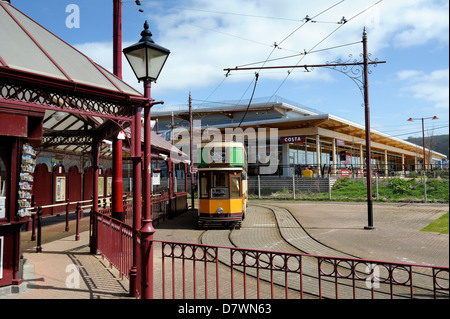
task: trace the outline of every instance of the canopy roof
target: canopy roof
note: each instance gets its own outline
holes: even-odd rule
[[[41,150],[78,154],[90,153],[94,138],[100,141],[110,138],[119,131],[127,128],[130,124],[132,111],[148,101],[141,93],[39,24],[7,2],[0,0],[0,111],[7,112],[27,111],[30,116],[30,111],[40,110],[32,114],[43,116],[43,136]],[[152,147],[160,151],[170,152],[170,149],[158,135],[152,133]],[[111,156],[110,148],[107,142],[101,149],[101,156]]]
[[[88,57],[18,10],[7,2],[0,1],[0,37],[2,45],[0,53],[0,66],[47,76],[76,83],[84,84],[113,91],[136,95],[140,95],[139,92],[93,61]]]

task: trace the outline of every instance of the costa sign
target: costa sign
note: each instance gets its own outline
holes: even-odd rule
[[[283,144],[290,143],[305,142],[306,140],[306,136],[289,136],[285,137],[280,137],[280,143]]]

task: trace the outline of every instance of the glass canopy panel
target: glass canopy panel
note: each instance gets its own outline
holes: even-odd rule
[[[0,54],[5,63],[11,68],[27,71],[63,79],[67,79],[63,74],[33,41],[21,28],[1,6],[0,9],[0,39],[1,49]],[[10,6],[8,7],[12,11],[17,11]]]
[[[71,46],[43,27],[24,15],[13,7],[15,17],[24,27],[28,32],[32,34],[35,39],[53,59],[69,76],[74,81],[102,87],[114,90],[117,90],[111,83],[93,64],[89,59]]]
[[[118,78],[114,76],[110,76],[110,80],[125,93],[137,95],[141,95],[142,94],[131,86],[124,82]],[[99,65],[96,65],[100,68],[105,72],[109,72],[109,71]]]

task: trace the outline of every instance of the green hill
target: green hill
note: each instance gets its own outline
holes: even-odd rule
[[[449,158],[449,136],[448,134],[446,135],[439,135],[427,137],[425,137],[425,146],[426,148],[430,148],[435,151],[445,155]],[[408,137],[406,140],[409,142],[422,146],[422,138],[412,137]]]

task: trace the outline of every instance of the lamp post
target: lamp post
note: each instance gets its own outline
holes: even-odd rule
[[[421,120],[422,122],[422,133],[423,151],[423,168],[425,171],[426,167],[426,154],[425,141],[424,120],[429,119],[436,120],[439,118],[436,116],[432,116],[434,117],[418,118],[409,118],[407,121],[413,122],[415,120]]]
[[[151,115],[150,110],[152,106],[163,102],[155,102],[151,97],[151,82],[156,81],[170,53],[169,50],[158,45],[151,38],[152,34],[149,30],[149,25],[145,20],[144,29],[141,33],[141,38],[139,42],[122,50],[138,80],[144,82],[144,97],[148,100],[144,107],[144,168],[143,172],[144,190],[144,204],[142,225],[139,231],[140,241],[140,266],[141,290],[140,294],[143,299],[153,299],[153,247],[152,243],[154,231],[151,216]],[[140,131],[140,108],[137,108],[136,115],[139,119],[134,122],[136,135],[134,144],[136,162],[140,161],[141,148]],[[140,205],[141,203],[140,192],[137,188],[141,186],[135,182],[134,194],[136,202],[134,208],[134,229],[138,229]],[[134,177],[140,178],[140,172],[135,172]],[[135,169],[139,170],[141,165],[135,165]],[[137,246],[135,251],[138,251]]]

